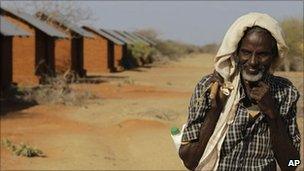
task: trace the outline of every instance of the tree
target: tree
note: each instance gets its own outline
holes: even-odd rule
[[[96,22],[96,17],[95,17],[90,9],[82,4],[81,5],[79,1],[4,1],[6,2],[1,2],[1,6],[4,6],[15,10],[24,12],[29,13],[33,15],[40,11],[42,11],[47,13],[53,15],[59,14],[64,17],[63,19],[80,26],[86,24],[90,25],[94,23],[95,20]]]
[[[289,51],[283,66],[284,66],[284,70],[288,71],[291,70],[303,70],[303,63],[304,59],[303,54],[303,20],[302,20],[298,18],[290,17],[292,18],[287,18],[283,20],[280,24],[282,28],[285,35],[285,39],[286,43],[289,48]]]

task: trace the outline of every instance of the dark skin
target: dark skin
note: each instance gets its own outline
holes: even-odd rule
[[[241,77],[242,81],[241,81],[245,88],[246,95],[253,104],[257,104],[261,111],[266,115],[266,119],[269,125],[270,133],[270,137],[275,157],[279,165],[282,170],[295,170],[297,167],[288,167],[288,163],[290,159],[299,159],[300,157],[299,153],[293,145],[284,122],[281,117],[276,107],[276,103],[270,92],[269,86],[260,80],[254,81],[249,81]],[[276,45],[275,40],[268,34],[264,32],[252,32],[245,35],[240,44],[236,55],[239,62],[240,69],[245,71],[248,74],[253,75],[257,74],[261,70],[268,71],[272,62],[277,56],[272,50],[274,45]],[[209,140],[215,128],[218,119],[227,98],[219,91],[214,99],[212,99],[212,106],[210,111],[206,113],[206,118],[201,127],[198,141],[189,142],[181,145],[179,154],[185,165],[190,170],[194,170],[197,166],[199,161],[203,154]],[[213,79],[212,77],[213,82],[218,82],[220,86],[223,82],[218,74],[214,74]]]

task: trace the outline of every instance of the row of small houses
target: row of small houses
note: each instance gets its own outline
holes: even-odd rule
[[[149,46],[154,46],[156,43],[139,34],[121,31],[98,29],[88,26],[79,27],[65,20],[60,15],[52,16],[50,14],[39,12],[34,16],[23,12],[12,10],[0,7],[0,87],[2,91],[13,83],[20,85],[33,85],[39,83],[44,76],[54,76],[70,71],[81,77],[85,77],[88,73],[92,74],[110,72],[121,71],[124,69],[123,60],[129,57],[130,54],[127,49],[127,45],[131,45],[137,42],[143,43]]]

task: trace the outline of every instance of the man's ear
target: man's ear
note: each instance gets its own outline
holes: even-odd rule
[[[270,65],[268,73],[273,74],[274,73],[276,68],[278,67],[280,63],[279,64],[280,60],[279,62],[279,57],[278,56],[274,58],[273,59],[273,60],[271,64]]]

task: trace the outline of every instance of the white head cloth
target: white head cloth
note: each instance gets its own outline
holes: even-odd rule
[[[196,169],[197,170],[217,170],[218,164],[219,164],[220,154],[221,147],[228,130],[229,125],[233,122],[240,96],[239,92],[240,76],[239,72],[237,69],[237,64],[231,56],[236,52],[238,44],[241,39],[244,35],[244,31],[253,26],[258,26],[262,28],[267,29],[276,40],[277,42],[278,51],[279,55],[276,61],[273,62],[271,66],[271,73],[279,65],[288,49],[283,38],[283,34],[278,22],[267,14],[257,13],[249,13],[244,15],[239,18],[231,25],[226,34],[219,49],[215,58],[215,69],[224,79],[225,83],[234,88],[230,92],[228,99],[224,108],[221,114],[214,131],[211,137],[208,142],[207,146],[201,159]]]

